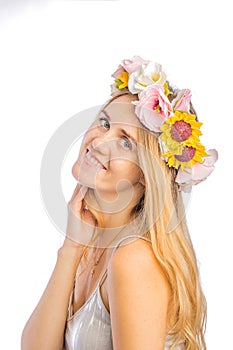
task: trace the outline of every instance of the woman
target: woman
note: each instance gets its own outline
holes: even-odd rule
[[[51,278],[39,303],[25,326],[22,337],[22,349],[75,350],[89,349],[118,350],[206,349],[204,337],[206,318],[206,302],[201,288],[195,253],[186,225],[181,190],[188,191],[192,185],[204,180],[212,171],[218,154],[215,150],[206,151],[199,141],[201,123],[197,121],[191,102],[190,90],[173,91],[168,84],[161,66],[135,56],[130,60],[124,60],[113,75],[115,83],[112,87],[112,97],[103,107],[84,137],[78,158],[72,170],[78,184],[69,203],[69,212],[67,228],[67,236],[58,252],[57,262]],[[87,245],[86,237],[92,238]]]

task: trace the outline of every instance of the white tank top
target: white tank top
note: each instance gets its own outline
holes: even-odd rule
[[[71,313],[71,304],[73,297],[74,289],[72,292],[70,299],[66,326],[64,346],[63,350],[113,350],[111,327],[111,321],[110,314],[104,304],[101,296],[100,289],[101,283],[104,277],[107,272],[107,268],[106,268],[95,289],[83,306],[76,311],[72,316]],[[125,237],[119,241],[117,245],[113,250],[112,255],[125,239],[132,238],[141,238],[150,242],[150,240],[145,237],[137,235]],[[172,343],[171,340],[171,336],[167,333],[165,346],[164,350],[168,350]],[[185,350],[185,344],[181,343],[173,350]]]

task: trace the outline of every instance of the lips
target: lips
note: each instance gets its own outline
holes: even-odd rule
[[[88,147],[86,151],[85,157],[90,164],[91,162],[91,165],[95,165],[96,167],[101,168],[105,170],[107,170],[106,168],[103,164],[93,153]]]

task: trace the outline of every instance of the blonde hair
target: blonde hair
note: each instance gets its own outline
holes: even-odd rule
[[[188,230],[185,218],[182,198],[175,181],[176,169],[168,167],[162,158],[157,135],[142,126],[138,131],[138,157],[139,165],[143,173],[145,181],[145,191],[138,204],[132,211],[132,216],[138,215],[140,212],[142,216],[142,227],[147,228],[145,234],[149,236],[151,241],[153,250],[156,258],[164,272],[170,285],[172,293],[168,308],[168,325],[169,333],[172,337],[172,344],[170,350],[174,350],[178,343],[184,342],[186,350],[205,350],[206,346],[204,336],[206,325],[207,309],[206,300],[201,287],[200,278],[197,264],[197,260],[190,236]],[[90,208],[97,221],[99,226],[102,226],[101,216],[99,212]],[[124,92],[108,101],[108,104],[120,96],[125,94]],[[127,92],[125,93],[135,99],[135,96]],[[169,223],[171,224],[169,233]],[[90,204],[90,197],[88,201]]]
[[[138,142],[144,144],[147,152],[139,148],[139,163],[144,174],[146,187],[145,189],[144,212],[147,217],[145,220],[155,223],[149,227],[150,237],[154,253],[157,259],[166,275],[172,290],[170,303],[168,308],[169,312],[168,317],[168,328],[170,332],[176,339],[170,349],[172,350],[179,341],[185,340],[186,350],[199,350],[206,349],[204,337],[206,322],[206,301],[200,284],[200,280],[196,257],[186,223],[181,201],[182,199],[175,181],[175,170],[169,168],[162,159],[158,145],[157,137],[153,133],[141,128],[139,132]],[[168,233],[168,226],[175,214],[177,219],[177,223],[170,233]],[[158,165],[162,171],[162,175],[157,176],[158,170]]]

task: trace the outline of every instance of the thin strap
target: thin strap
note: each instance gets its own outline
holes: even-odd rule
[[[123,238],[119,240],[117,244],[114,248],[111,254],[110,259],[111,257],[121,244],[124,240],[131,238],[140,238],[145,240],[151,243],[151,240],[148,238],[144,236],[138,235],[132,235],[124,237]],[[101,277],[99,281],[97,286],[100,287],[101,284],[103,280],[107,273],[108,268],[108,264],[107,267]]]
[[[150,239],[140,235],[129,235],[131,236],[127,236],[120,239],[117,244],[114,248],[112,252],[110,257],[112,256],[117,249],[121,244],[124,241],[131,238],[141,238],[151,243],[151,241]],[[74,285],[71,292],[69,300],[68,311],[67,319],[69,320],[73,315],[73,302],[74,296],[75,282],[74,280]],[[106,275],[108,269],[108,265],[101,277],[96,287],[92,293],[91,296],[95,293],[100,286],[103,280]],[[88,301],[90,298],[89,296],[89,298]]]

